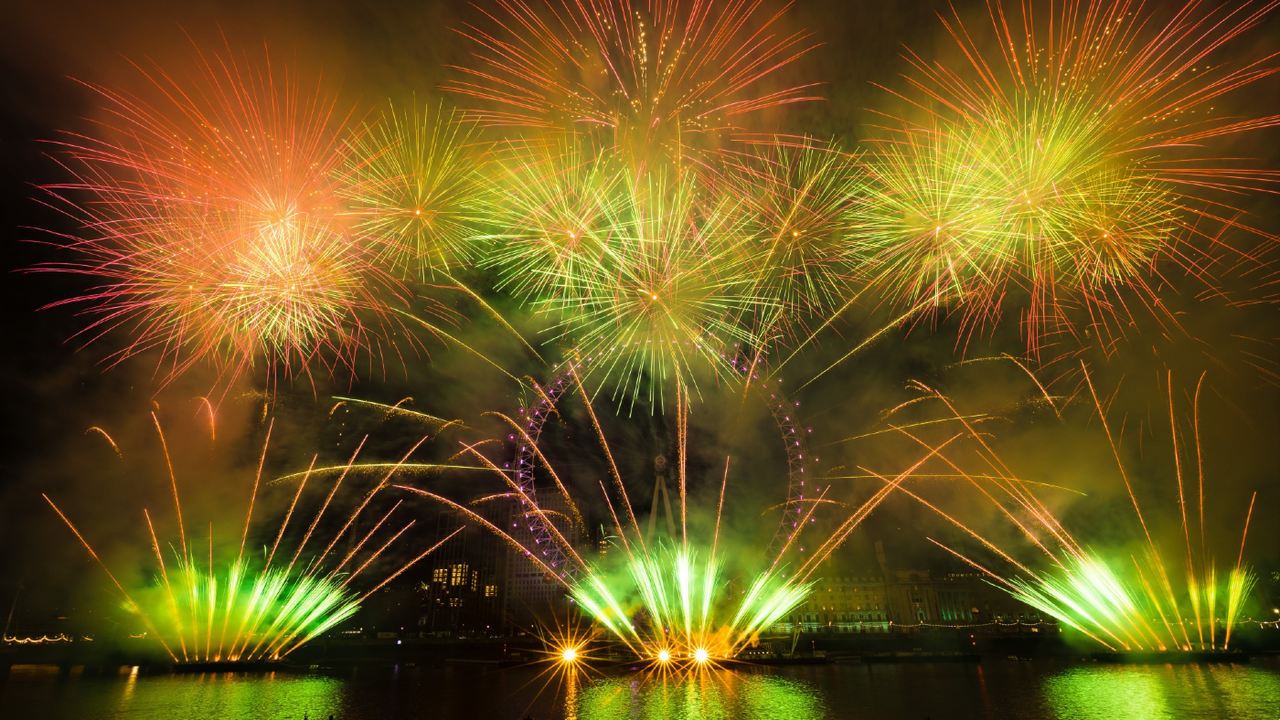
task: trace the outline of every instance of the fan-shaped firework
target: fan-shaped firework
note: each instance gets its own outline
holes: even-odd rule
[[[43,269],[84,274],[104,283],[86,295],[63,302],[88,305],[84,312],[96,319],[86,331],[94,338],[122,325],[133,332],[132,342],[118,354],[120,358],[155,349],[174,376],[200,360],[211,360],[235,374],[261,358],[295,373],[316,358],[329,365],[350,364],[378,333],[389,305],[403,302],[393,281],[371,262],[372,256],[339,218],[336,190],[344,153],[338,139],[342,119],[334,116],[332,101],[285,78],[254,73],[225,60],[203,60],[200,77],[182,82],[163,74],[149,78],[157,104],[98,87],[107,120],[96,125],[93,136],[74,136],[55,144],[76,180],[46,187],[63,210],[84,224],[84,238],[68,238],[65,244],[78,258]]]
[[[399,506],[398,502],[357,539],[356,528],[361,514],[396,471],[412,468],[401,463],[369,466],[382,476],[320,553],[303,554],[356,460],[354,455],[346,465],[316,469],[314,458],[308,471],[280,479],[298,479],[298,488],[269,549],[263,544],[261,563],[245,554],[255,503],[259,498],[259,478],[255,478],[236,558],[215,570],[213,524],[209,525],[207,566],[193,536],[189,545],[178,488],[166,446],[165,453],[170,470],[180,543],[172,546],[173,556],[167,565],[149,513],[144,511],[158,572],[151,587],[127,591],[84,537],[48,496],[44,497],[108,575],[123,597],[123,608],[139,617],[148,635],[157,639],[174,662],[241,662],[279,659],[354,614],[366,599],[459,532],[454,532],[384,577],[374,588],[358,596],[349,585],[372,565],[371,574],[382,569],[379,559],[415,522],[411,521],[389,536],[374,539]],[[309,479],[327,474],[338,477],[290,556],[281,545]],[[346,552],[333,552],[339,540],[350,531]]]
[[[1183,272],[1206,279],[1211,260],[1202,244],[1216,244],[1221,228],[1237,226],[1239,212],[1226,205],[1231,195],[1274,182],[1273,172],[1238,168],[1216,155],[1209,141],[1277,123],[1274,117],[1240,121],[1217,106],[1223,95],[1277,72],[1264,61],[1235,68],[1213,60],[1213,53],[1257,25],[1274,4],[1247,3],[1204,12],[1193,1],[1166,21],[1128,1],[1109,5],[1063,0],[1034,15],[1030,5],[1010,14],[998,2],[989,6],[994,43],[981,45],[960,21],[946,23],[968,64],[959,67],[910,56],[915,75],[903,99],[930,112],[925,127],[899,120],[904,130],[879,142],[870,156],[872,183],[856,252],[873,262],[876,283],[907,308],[958,304],[975,323],[995,318],[1007,296],[1031,295],[1024,313],[1029,347],[1034,353],[1043,334],[1057,330],[1073,331],[1066,312],[1085,305],[1092,323],[1114,334],[1128,319],[1121,291],[1135,290],[1152,305],[1161,260],[1172,260]]]
[[[734,129],[735,118],[770,106],[812,99],[805,94],[810,87],[771,83],[777,70],[795,61],[812,47],[807,33],[778,34],[782,13],[767,16],[760,0],[735,0],[725,3],[667,0],[639,3],[628,0],[590,0],[586,2],[501,0],[496,9],[483,11],[488,17],[484,26],[470,25],[462,33],[476,43],[474,65],[455,68],[467,78],[450,84],[448,89],[489,105],[473,112],[484,124],[593,135],[596,149],[621,153],[634,170],[663,159],[677,163],[701,150],[716,150],[719,134]]]
[[[485,216],[488,205],[482,191],[486,186],[479,181],[481,159],[473,132],[475,126],[440,108],[415,108],[401,112],[391,107],[379,121],[351,141],[350,184],[340,190],[349,203],[348,211],[357,217],[357,229],[377,244],[380,254],[416,277],[427,278],[434,269],[448,269],[469,257],[467,243],[478,233],[477,224]]]
[[[789,496],[779,532],[759,564],[731,558],[720,526],[731,475],[729,457],[719,483],[719,501],[701,522],[706,531],[695,530],[689,493],[687,403],[677,408],[678,454],[674,462],[678,518],[669,508],[666,536],[656,535],[653,514],[646,534],[640,527],[622,474],[579,377],[591,363],[608,363],[608,357],[567,362],[546,386],[535,388],[534,400],[515,417],[498,416],[511,428],[505,439],[516,447],[515,460],[501,465],[480,452],[481,443],[463,443],[463,451],[502,480],[507,492],[481,499],[513,501],[512,528],[499,527],[461,503],[427,489],[406,486],[402,488],[446,504],[502,537],[549,581],[558,582],[575,601],[575,606],[613,641],[623,644],[652,670],[701,670],[735,657],[809,595],[815,574],[865,518],[938,450],[930,449],[909,469],[886,481],[886,486],[858,504],[845,519],[808,553],[800,536],[809,528],[826,490],[811,483],[813,458],[790,452],[804,442],[795,436],[794,405],[777,399],[776,384],[754,382],[778,411],[775,415],[788,451],[792,490],[799,489],[799,496]],[[590,562],[571,541],[584,513],[542,446],[543,426],[553,416],[565,420],[567,400],[575,395],[582,399],[601,448],[611,481],[600,480],[600,498],[607,509],[613,544],[619,552]],[[552,659],[570,667],[587,642],[581,632],[561,634]],[[730,584],[723,569],[729,560],[742,571],[741,580]],[[534,468],[555,483],[539,488]],[[665,496],[665,463],[659,479]],[[565,507],[565,512],[549,509],[554,505]],[[659,512],[656,491],[653,512]]]
[[[1225,650],[1229,646],[1232,628],[1240,622],[1244,603],[1256,579],[1242,558],[1253,507],[1252,500],[1244,522],[1238,559],[1222,588],[1212,555],[1206,550],[1203,474],[1199,481],[1199,551],[1192,548],[1192,526],[1180,463],[1176,477],[1185,548],[1185,584],[1170,569],[1168,558],[1182,555],[1181,549],[1170,555],[1155,541],[1123,464],[1103,408],[1086,373],[1085,380],[1113,452],[1142,534],[1142,549],[1112,561],[1075,539],[1025,481],[1018,479],[947,400],[933,390],[924,390],[944,403],[980,444],[985,472],[965,473],[950,459],[941,458],[997,506],[1000,514],[1014,523],[1054,566],[1037,572],[957,520],[910,491],[902,490],[939,513],[1015,569],[1008,574],[993,571],[958,553],[950,551],[1001,584],[1014,597],[1076,629],[1111,650]],[[1178,428],[1174,425],[1174,454],[1178,457]],[[1170,387],[1170,422],[1175,418],[1173,395]],[[1197,416],[1200,387],[1196,388],[1194,412]],[[1197,436],[1196,455],[1201,454]]]

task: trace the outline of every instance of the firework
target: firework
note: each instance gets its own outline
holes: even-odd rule
[[[180,542],[171,546],[173,555],[167,562],[148,511],[144,512],[158,571],[151,587],[127,591],[80,532],[47,495],[45,499],[105,571],[123,597],[123,608],[141,620],[148,635],[157,639],[174,662],[244,662],[281,659],[306,642],[355,614],[363,601],[459,532],[454,532],[382,579],[375,587],[361,594],[352,589],[352,583],[415,524],[410,521],[387,539],[373,540],[401,503],[397,503],[357,539],[354,524],[378,491],[384,489],[403,463],[386,466],[386,472],[321,552],[304,555],[313,534],[354,464],[359,450],[344,467],[314,468],[315,460],[301,478],[292,502],[268,550],[264,544],[261,562],[245,554],[266,451],[265,445],[250,497],[238,553],[234,560],[215,565],[213,525],[209,525],[207,563],[196,538],[189,538],[183,520],[176,476],[171,475]],[[338,478],[286,564],[282,542],[308,480],[332,470],[339,471]],[[350,546],[345,553],[331,554],[337,542],[350,530]]]
[[[681,389],[695,385],[694,369],[709,368],[715,376],[727,377],[739,353],[748,354],[761,343],[755,329],[769,324],[778,304],[757,291],[742,200],[737,193],[722,192],[691,174],[680,175],[656,169],[633,181],[624,168],[611,159],[584,160],[577,152],[555,152],[536,161],[525,156],[511,167],[509,198],[501,225],[509,230],[495,239],[499,244],[490,261],[499,269],[502,287],[518,295],[552,322],[550,331],[555,341],[584,357],[608,357],[611,361],[593,366],[601,381],[614,385],[617,400],[661,397],[665,383],[673,379]]]
[[[1029,352],[1036,353],[1044,335],[1075,332],[1072,310],[1082,308],[1097,333],[1116,335],[1132,320],[1123,294],[1134,291],[1163,323],[1176,324],[1155,298],[1166,264],[1212,285],[1209,273],[1221,228],[1241,226],[1229,198],[1274,183],[1273,172],[1243,168],[1214,154],[1212,141],[1277,123],[1276,117],[1242,121],[1217,106],[1223,96],[1277,71],[1265,61],[1238,68],[1212,59],[1215,52],[1258,24],[1275,3],[1246,3],[1203,13],[1191,2],[1165,24],[1130,1],[1106,6],[1063,0],[1034,16],[1030,5],[1010,14],[997,2],[988,9],[997,40],[984,48],[960,21],[943,20],[969,64],[955,67],[909,55],[914,74],[901,97],[928,114],[925,123],[893,118],[884,125],[901,127],[874,143],[868,154],[869,189],[852,237],[851,251],[868,268],[868,280],[898,305],[914,310],[958,307],[970,328],[997,320],[1005,304],[1020,303]]]
[[[741,599],[727,597],[724,591],[727,581],[716,558],[700,559],[696,548],[656,547],[629,560],[626,579],[621,582],[606,580],[610,576],[595,568],[571,588],[571,595],[579,606],[609,632],[637,652],[656,669],[696,668],[733,658],[810,595],[812,583],[795,583],[776,574],[764,573],[752,579]]]
[[[765,15],[760,0],[707,3],[679,0],[633,3],[628,0],[593,0],[584,3],[504,0],[486,14],[485,25],[470,24],[460,32],[474,43],[475,64],[455,68],[466,77],[445,87],[453,92],[480,102],[481,107],[471,114],[486,125],[526,127],[541,132],[565,132],[588,136],[596,149],[619,155],[635,171],[661,160],[680,164],[706,150],[715,150],[721,136],[734,129],[739,117],[770,107],[813,99],[807,94],[811,87],[771,84],[778,72],[812,48],[809,33],[778,34],[783,14]]]
[[[863,171],[857,157],[842,152],[838,146],[820,143],[808,138],[773,138],[752,144],[745,152],[726,153],[725,172],[729,184],[744,201],[742,211],[752,217],[746,231],[751,239],[738,249],[748,254],[744,261],[751,269],[757,294],[770,299],[778,308],[779,330],[810,315],[825,318],[843,302],[848,288],[849,265],[843,255],[855,205],[863,192]]]
[[[721,522],[724,500],[730,481],[730,457],[726,459],[714,524],[706,534],[689,530],[687,402],[678,406],[679,446],[674,464],[680,515],[669,514],[667,537],[655,536],[652,515],[648,534],[641,531],[627,489],[581,379],[591,362],[609,363],[608,358],[567,361],[546,385],[535,388],[535,399],[515,417],[496,415],[512,429],[505,439],[516,447],[515,458],[501,466],[480,452],[478,444],[463,444],[463,451],[502,480],[508,491],[482,499],[516,501],[515,529],[500,528],[460,502],[419,487],[399,487],[450,506],[501,537],[550,581],[558,582],[602,635],[621,645],[655,671],[695,671],[735,657],[809,595],[818,569],[888,494],[937,451],[931,451],[911,468],[889,482],[889,487],[860,504],[814,552],[804,553],[799,541],[821,504],[826,489],[812,484],[812,463],[794,420],[795,404],[780,398],[776,383],[758,383],[778,422],[788,454],[790,488],[781,527],[760,564],[732,582],[726,578]],[[618,562],[602,563],[586,560],[569,539],[582,521],[578,505],[538,442],[549,417],[564,417],[563,401],[575,395],[581,398],[599,442],[611,479],[600,482],[600,496],[608,512],[614,546],[621,550]],[[551,659],[567,668],[576,662],[591,634],[552,632]],[[541,489],[535,482],[535,466],[555,484]],[[552,496],[568,508],[564,513],[546,509]],[[573,648],[573,659],[563,654]]]
[[[201,58],[199,75],[182,81],[162,72],[144,76],[156,103],[96,86],[107,119],[95,125],[93,136],[72,135],[53,145],[74,180],[46,187],[55,205],[84,226],[81,234],[62,243],[77,259],[44,265],[39,269],[83,274],[103,283],[85,295],[56,304],[78,304],[93,321],[83,332],[92,340],[121,327],[134,336],[116,360],[155,349],[171,377],[206,359],[233,376],[262,359],[292,375],[317,360],[334,368],[351,365],[359,351],[374,351],[391,307],[406,304],[397,284],[373,262],[375,256],[339,217],[338,188],[346,152],[340,141],[342,121],[329,97],[278,74],[260,73],[224,58]]]
[[[473,126],[439,105],[436,109],[415,107],[402,112],[390,107],[381,120],[350,140],[348,183],[339,192],[348,202],[348,212],[357,217],[356,229],[378,247],[381,255],[412,276],[425,280],[441,269],[447,273],[460,262],[470,259],[467,243],[479,234],[478,223],[489,205],[482,191],[488,186],[479,181],[481,161]]]
[[[983,567],[967,557],[951,552],[980,570],[1016,598],[1066,624],[1113,651],[1227,650],[1232,627],[1239,623],[1243,604],[1256,581],[1253,572],[1242,562],[1249,517],[1245,521],[1238,561],[1226,576],[1225,588],[1205,544],[1203,476],[1200,480],[1200,550],[1193,550],[1180,459],[1176,476],[1185,542],[1185,584],[1178,583],[1166,553],[1154,539],[1122,463],[1104,412],[1086,372],[1085,378],[1113,451],[1145,543],[1142,551],[1119,561],[1110,561],[1078,541],[1054,516],[1026,482],[1016,478],[942,395],[921,386],[932,397],[941,400],[980,444],[989,472],[967,473],[941,454],[942,459],[993,503],[1053,563],[1049,570],[1034,570],[910,490],[900,489],[939,513],[1017,570],[1012,576]],[[1173,396],[1170,388],[1170,420],[1174,418]],[[1197,385],[1195,414],[1198,418],[1199,389]],[[1173,426],[1176,458],[1178,428]],[[1196,453],[1201,453],[1197,436]]]

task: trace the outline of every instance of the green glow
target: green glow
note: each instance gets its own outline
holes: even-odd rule
[[[182,562],[174,573],[158,576],[150,590],[139,595],[138,605],[125,605],[133,613],[145,614],[166,646],[179,659],[187,661],[240,661],[276,659],[354,614],[359,607],[352,594],[331,578],[308,575],[288,569],[274,569],[252,574],[243,561],[230,564],[223,575],[201,570],[189,562]]]
[[[1149,552],[1144,563],[1118,563],[1114,566],[1092,554],[1072,554],[1063,559],[1062,566],[1031,580],[1019,577],[1011,578],[1008,590],[1014,597],[1116,651],[1197,649],[1204,650],[1227,649],[1227,639],[1218,628],[1229,630],[1240,621],[1241,608],[1255,581],[1254,574],[1246,567],[1228,574],[1226,590],[1228,601],[1225,609],[1218,604],[1219,579],[1210,563],[1200,577],[1189,574],[1184,593],[1180,596],[1173,589],[1158,556]]]
[[[1046,717],[1076,720],[1123,718],[1135,720],[1159,720],[1178,717],[1268,717],[1274,714],[1274,698],[1280,697],[1280,679],[1268,669],[1248,666],[1234,666],[1228,671],[1200,665],[1117,665],[1107,666],[1072,667],[1056,673],[1046,679],[1044,690],[1048,713]]]
[[[627,561],[625,577],[610,581],[604,572],[597,567],[570,591],[578,606],[617,638],[647,659],[658,662],[660,653],[665,649],[673,660],[687,663],[702,648],[713,660],[732,657],[808,596],[813,584],[797,584],[768,572],[755,578],[738,599],[731,596],[718,561],[701,561],[695,549],[662,547]],[[636,621],[642,610],[648,623]]]

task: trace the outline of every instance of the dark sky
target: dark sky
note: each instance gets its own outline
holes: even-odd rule
[[[451,2],[10,2],[0,9],[0,232],[4,272],[0,308],[0,374],[5,402],[0,441],[0,603],[19,580],[54,597],[87,568],[82,551],[39,498],[41,491],[56,495],[116,557],[129,557],[141,502],[163,502],[164,483],[149,413],[157,406],[186,458],[195,495],[214,503],[241,486],[263,436],[253,400],[230,402],[218,440],[222,454],[210,462],[196,450],[206,429],[195,416],[209,379],[197,373],[158,394],[159,380],[144,357],[107,370],[101,363],[114,347],[110,340],[81,349],[72,337],[82,322],[68,309],[39,310],[43,305],[84,290],[76,278],[19,271],[57,257],[37,228],[70,231],[67,222],[37,202],[33,184],[62,178],[37,141],[81,126],[96,102],[78,81],[130,88],[141,80],[130,61],[177,68],[191,61],[191,47],[268,49],[272,59],[324,80],[360,118],[385,102],[439,97],[446,64],[466,62],[465,48],[450,28],[475,15],[474,8]],[[1273,305],[1234,307],[1220,300],[1194,301],[1190,286],[1167,289],[1188,334],[1163,337],[1149,327],[1136,328],[1109,359],[1085,351],[1101,394],[1117,397],[1110,416],[1127,427],[1123,455],[1144,502],[1174,536],[1179,531],[1169,432],[1166,378],[1171,371],[1181,421],[1189,423],[1187,395],[1206,371],[1201,416],[1211,530],[1222,566],[1231,557],[1251,492],[1259,492],[1247,556],[1265,568],[1280,569],[1280,414],[1274,376],[1280,325]],[[957,364],[960,360],[1020,352],[1025,344],[1007,328],[956,349],[954,322],[898,331],[797,394],[823,443],[876,428],[877,413],[912,396],[906,383],[919,379],[953,396],[966,409],[1003,415],[991,428],[1002,456],[1023,475],[1087,491],[1088,497],[1051,495],[1085,542],[1101,545],[1127,532],[1124,489],[1089,403],[1075,401],[1061,422],[1032,401],[1037,391],[1012,362]],[[791,109],[768,123],[856,144],[885,93],[872,84],[899,84],[904,45],[926,56],[950,47],[935,13],[949,4],[927,0],[834,3],[802,0],[787,15],[788,26],[811,28],[821,46],[786,72],[821,81],[825,101]],[[513,389],[500,376],[473,369],[469,359],[439,351],[405,377],[364,379],[355,386],[296,387],[276,408],[282,422],[277,467],[295,469],[309,457],[329,394],[347,392],[384,401],[414,394],[420,409],[453,418],[511,406]],[[852,542],[890,536],[914,562],[930,562],[923,536],[952,537],[946,525],[900,497],[887,505]],[[785,373],[792,389],[828,365],[874,324],[869,310],[846,321]],[[827,448],[826,466],[899,467],[910,452],[900,444],[872,439]],[[1270,80],[1225,103],[1253,117],[1280,113],[1280,86]],[[1279,50],[1280,17],[1274,17],[1234,46],[1246,57]],[[1276,168],[1277,132],[1252,133],[1229,149]],[[1054,392],[1073,393],[1081,381],[1073,360],[1043,371]],[[1241,200],[1262,227],[1280,233],[1275,197]],[[150,458],[124,468],[86,427],[109,427],[126,454]],[[715,410],[696,411],[695,427],[714,444],[724,439]],[[744,480],[747,498],[781,493],[763,471]],[[1232,291],[1255,296],[1256,278],[1228,278]],[[967,498],[935,486],[933,490],[981,517]],[[853,499],[867,486],[847,482],[832,495]],[[619,434],[645,438],[648,431],[619,424]],[[956,3],[966,18],[982,4]],[[743,509],[737,522],[759,516]]]

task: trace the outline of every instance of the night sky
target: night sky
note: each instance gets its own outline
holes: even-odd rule
[[[0,9],[0,233],[4,271],[0,309],[0,374],[3,384],[0,442],[0,603],[6,604],[20,580],[38,605],[106,599],[107,582],[39,495],[49,492],[126,577],[144,573],[141,507],[165,507],[168,483],[149,413],[158,408],[189,504],[224,523],[238,516],[263,442],[261,372],[226,393],[212,452],[197,400],[215,380],[200,366],[165,388],[154,357],[144,355],[107,367],[127,337],[119,333],[85,346],[75,337],[86,322],[69,307],[41,308],[87,290],[84,278],[25,271],[65,257],[48,232],[76,233],[75,224],[42,203],[37,185],[66,179],[41,142],[86,127],[98,103],[82,82],[132,89],[144,80],[130,63],[189,71],[194,49],[262,54],[325,86],[356,119],[371,118],[385,102],[435,101],[452,65],[468,62],[466,46],[452,30],[478,15],[462,2],[320,2],[13,2]],[[1084,361],[1101,396],[1114,397],[1108,418],[1125,428],[1121,456],[1158,537],[1181,536],[1169,429],[1168,380],[1171,376],[1185,447],[1190,437],[1189,394],[1205,375],[1200,418],[1210,538],[1222,567],[1233,561],[1250,496],[1259,493],[1245,558],[1261,571],[1280,571],[1280,363],[1276,263],[1263,252],[1264,268],[1222,272],[1222,294],[1201,299],[1199,285],[1174,274],[1160,292],[1186,331],[1168,331],[1141,317],[1109,355],[1064,339],[1059,362],[1033,367],[1054,396],[1073,396],[1060,422],[1023,371],[1009,361],[960,362],[1026,352],[1012,312],[1000,326],[962,337],[955,319],[926,320],[897,330],[795,394],[818,445],[878,430],[879,413],[918,395],[907,386],[916,379],[949,395],[963,412],[987,413],[992,446],[1024,478],[1075,488],[1083,494],[1046,491],[1045,497],[1082,542],[1093,547],[1129,547],[1136,534],[1127,495],[1079,372]],[[876,117],[868,108],[897,108],[886,88],[901,87],[904,46],[924,55],[954,52],[937,16],[949,3],[926,0],[836,3],[801,0],[786,14],[785,27],[812,29],[819,47],[785,71],[788,80],[820,83],[821,101],[760,114],[753,129],[804,132],[856,147]],[[272,407],[276,421],[267,473],[302,470],[311,455],[351,439],[326,416],[336,393],[391,403],[410,395],[419,411],[476,422],[483,411],[513,409],[514,384],[461,352],[428,343],[429,353],[389,372],[284,383]],[[932,567],[946,560],[925,538],[963,541],[945,522],[905,497],[891,499],[849,540],[849,562],[863,562],[872,540],[886,540],[899,567]],[[734,396],[714,389],[693,406],[695,495],[708,498],[726,445],[768,447],[770,429],[762,414],[732,440],[724,407]],[[749,450],[727,517],[744,544],[768,539],[773,520],[760,521],[759,509],[783,501],[779,453]],[[647,512],[651,455],[669,450],[670,421],[639,414],[607,420],[625,469],[635,478],[635,504]],[[888,317],[881,308],[854,307],[782,374],[792,391],[827,367]],[[858,466],[899,470],[919,454],[899,438],[882,435],[824,448],[823,467],[859,475]],[[538,372],[515,343],[482,318],[462,325],[459,336],[482,346],[518,375]],[[1222,144],[1222,156],[1250,158],[1255,167],[1280,168],[1280,133],[1274,128],[1248,133]],[[925,489],[1015,548],[1019,541],[964,490],[922,480]],[[1273,76],[1223,100],[1238,115],[1259,118],[1280,113],[1280,79]],[[1280,12],[1232,46],[1237,62],[1280,51]],[[1255,226],[1280,235],[1280,205],[1273,194],[1233,199]],[[375,455],[391,456],[404,447],[409,431],[370,424]],[[867,480],[836,480],[830,497],[848,501],[874,490]],[[125,456],[121,461],[87,427],[107,428]],[[520,307],[494,300],[521,327],[530,327]],[[475,490],[454,477],[439,486],[462,495]],[[957,11],[969,19],[986,5],[963,1]],[[567,458],[587,477],[599,462]],[[456,309],[478,318],[474,308],[454,299]],[[587,441],[565,436],[569,450]]]

